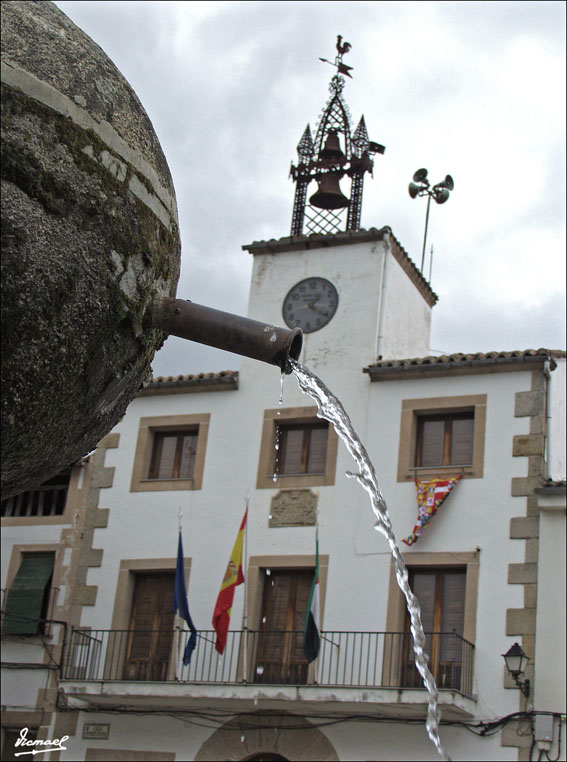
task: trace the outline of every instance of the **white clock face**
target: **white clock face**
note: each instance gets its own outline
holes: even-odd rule
[[[329,281],[320,277],[311,277],[297,283],[287,294],[283,303],[283,317],[289,328],[299,327],[306,333],[314,332],[324,327],[332,318],[337,310],[338,302],[338,293],[334,285]]]

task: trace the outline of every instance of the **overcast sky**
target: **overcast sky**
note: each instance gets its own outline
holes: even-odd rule
[[[56,1],[57,5],[104,49],[131,84],[149,114],[169,164],[176,189],[183,249],[178,296],[237,314],[246,314],[252,258],[240,245],[289,235],[294,187],[287,173],[307,121],[313,130],[327,99],[332,68],[317,58],[334,59],[337,33],[353,45],[344,62],[355,68],[343,92],[355,127],[363,113],[371,140],[386,145],[386,155],[375,157],[374,179],[365,180],[361,227],[389,227],[419,267],[427,200],[409,198],[407,186],[417,168],[427,167],[432,185],[451,173],[456,187],[445,206],[431,205],[428,245],[434,245],[431,286],[440,298],[433,311],[431,353],[565,347],[565,6],[564,2],[170,2]],[[171,337],[153,361],[154,376],[239,369],[240,357]]]

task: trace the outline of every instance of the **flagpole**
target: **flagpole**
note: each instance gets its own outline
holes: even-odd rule
[[[243,616],[243,637],[244,641],[243,656],[243,682],[247,683],[247,651],[248,647],[247,628],[247,606],[248,584],[247,585],[248,567],[248,515],[245,526],[244,545],[244,567],[245,571],[244,576],[244,593]],[[248,490],[245,500],[246,512],[248,511],[249,505],[249,492]]]
[[[319,509],[317,504],[316,509],[316,533],[315,542],[316,554],[316,558],[315,562],[317,568],[318,562],[318,542],[319,520]],[[314,671],[314,683],[318,685],[318,666],[319,660],[315,658]],[[317,630],[320,626],[320,622],[316,622]],[[320,618],[320,609],[318,612]]]
[[[175,614],[177,622],[176,626],[178,634],[178,649],[176,663],[176,678],[177,682],[181,682],[182,658],[182,638],[183,626],[180,627],[178,622],[179,618],[179,610]],[[182,509],[180,504],[178,511],[178,539],[182,532]]]

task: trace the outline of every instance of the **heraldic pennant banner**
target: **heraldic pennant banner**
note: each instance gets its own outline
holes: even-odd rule
[[[462,478],[462,473],[456,477],[449,479],[441,479],[435,478],[428,481],[420,481],[415,478],[415,484],[417,496],[418,510],[418,518],[411,534],[406,538],[401,541],[410,546],[416,542],[435,515],[440,507],[459,480]]]

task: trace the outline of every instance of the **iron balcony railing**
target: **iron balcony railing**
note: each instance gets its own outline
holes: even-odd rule
[[[199,631],[196,646],[188,666],[183,666],[183,656],[189,635],[188,631],[122,630],[98,630],[72,629],[63,664],[63,679],[97,681],[174,681],[192,683],[235,684],[254,683],[288,685],[309,685],[378,688],[422,688],[421,679],[414,665],[412,641],[410,633],[379,632],[322,631],[319,657],[309,666],[303,655],[303,632],[281,631],[229,631],[223,656],[215,650],[216,635],[214,631]],[[456,690],[468,696],[472,695],[474,646],[456,633],[427,633],[426,637],[430,666],[440,689]]]

